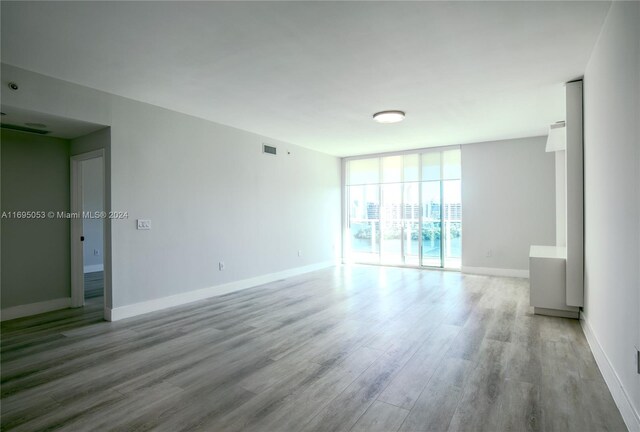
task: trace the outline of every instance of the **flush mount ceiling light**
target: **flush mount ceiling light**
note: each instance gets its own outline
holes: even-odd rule
[[[395,123],[399,122],[403,120],[405,116],[405,112],[397,110],[388,110],[384,111],[378,112],[373,115],[373,119],[378,122],[386,124],[391,123]]]

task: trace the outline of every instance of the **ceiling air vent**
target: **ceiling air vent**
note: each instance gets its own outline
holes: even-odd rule
[[[49,131],[45,130],[22,126],[3,123],[0,125],[2,129],[6,129],[24,132],[33,133],[37,134],[44,135],[49,133]]]
[[[276,147],[267,145],[268,144],[263,144],[263,153],[274,155],[277,155],[277,151]]]

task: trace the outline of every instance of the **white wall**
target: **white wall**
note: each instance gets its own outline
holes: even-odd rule
[[[111,221],[112,287],[114,308],[286,270],[335,260],[339,244],[340,224],[340,159],[236,129],[47,77],[3,64],[2,79],[20,82],[21,92],[2,91],[3,104],[111,126],[110,168],[111,210],[128,212],[129,219]],[[274,156],[262,154],[262,142],[278,145],[279,155]],[[139,218],[152,220],[151,231],[137,231],[135,221]],[[218,271],[218,261],[225,261],[226,270]]]
[[[2,271],[1,306],[4,314],[12,318],[22,314],[14,314],[9,308],[52,301],[56,304],[69,305],[62,299],[70,299],[70,241],[69,222],[66,218],[48,217],[43,218],[25,219],[1,218],[2,252]],[[2,191],[1,212],[21,211],[68,212],[70,203],[69,175],[69,144],[67,140],[13,131],[2,130],[0,134],[2,157],[1,163]],[[45,310],[35,308],[39,313]]]
[[[104,211],[103,170],[103,162],[101,158],[95,158],[81,162],[82,178],[82,196],[83,212],[88,212],[95,213]],[[83,264],[85,273],[99,271],[103,269],[103,225],[104,220],[101,218],[83,218],[83,234],[84,238],[83,247]]]
[[[585,295],[584,318],[599,346],[592,347],[601,368],[616,400],[631,430],[640,430],[640,375],[636,374],[635,345],[640,345],[639,297],[640,285],[640,198],[638,192],[640,188],[640,109],[639,105],[640,91],[640,2],[613,2],[611,8],[589,62],[584,76],[585,164]],[[635,409],[635,427],[632,422]],[[614,374],[606,373],[609,367]],[[604,355],[599,357],[600,348]]]
[[[463,212],[462,235],[462,261],[463,271],[520,276],[528,276],[529,245],[555,245],[555,154],[545,152],[546,136],[462,145],[462,192]]]
[[[556,228],[556,246],[566,247],[567,235],[567,204],[566,197],[567,193],[566,172],[566,151],[564,150],[554,152],[555,158],[555,190],[556,220],[555,226]]]

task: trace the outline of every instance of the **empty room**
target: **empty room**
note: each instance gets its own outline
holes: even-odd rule
[[[375,432],[640,431],[640,1],[1,1],[0,54],[0,431],[244,431],[263,432],[348,431]]]

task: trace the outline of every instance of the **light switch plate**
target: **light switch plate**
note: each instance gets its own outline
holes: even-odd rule
[[[137,229],[140,230],[150,230],[151,228],[151,220],[139,219],[137,219]]]

